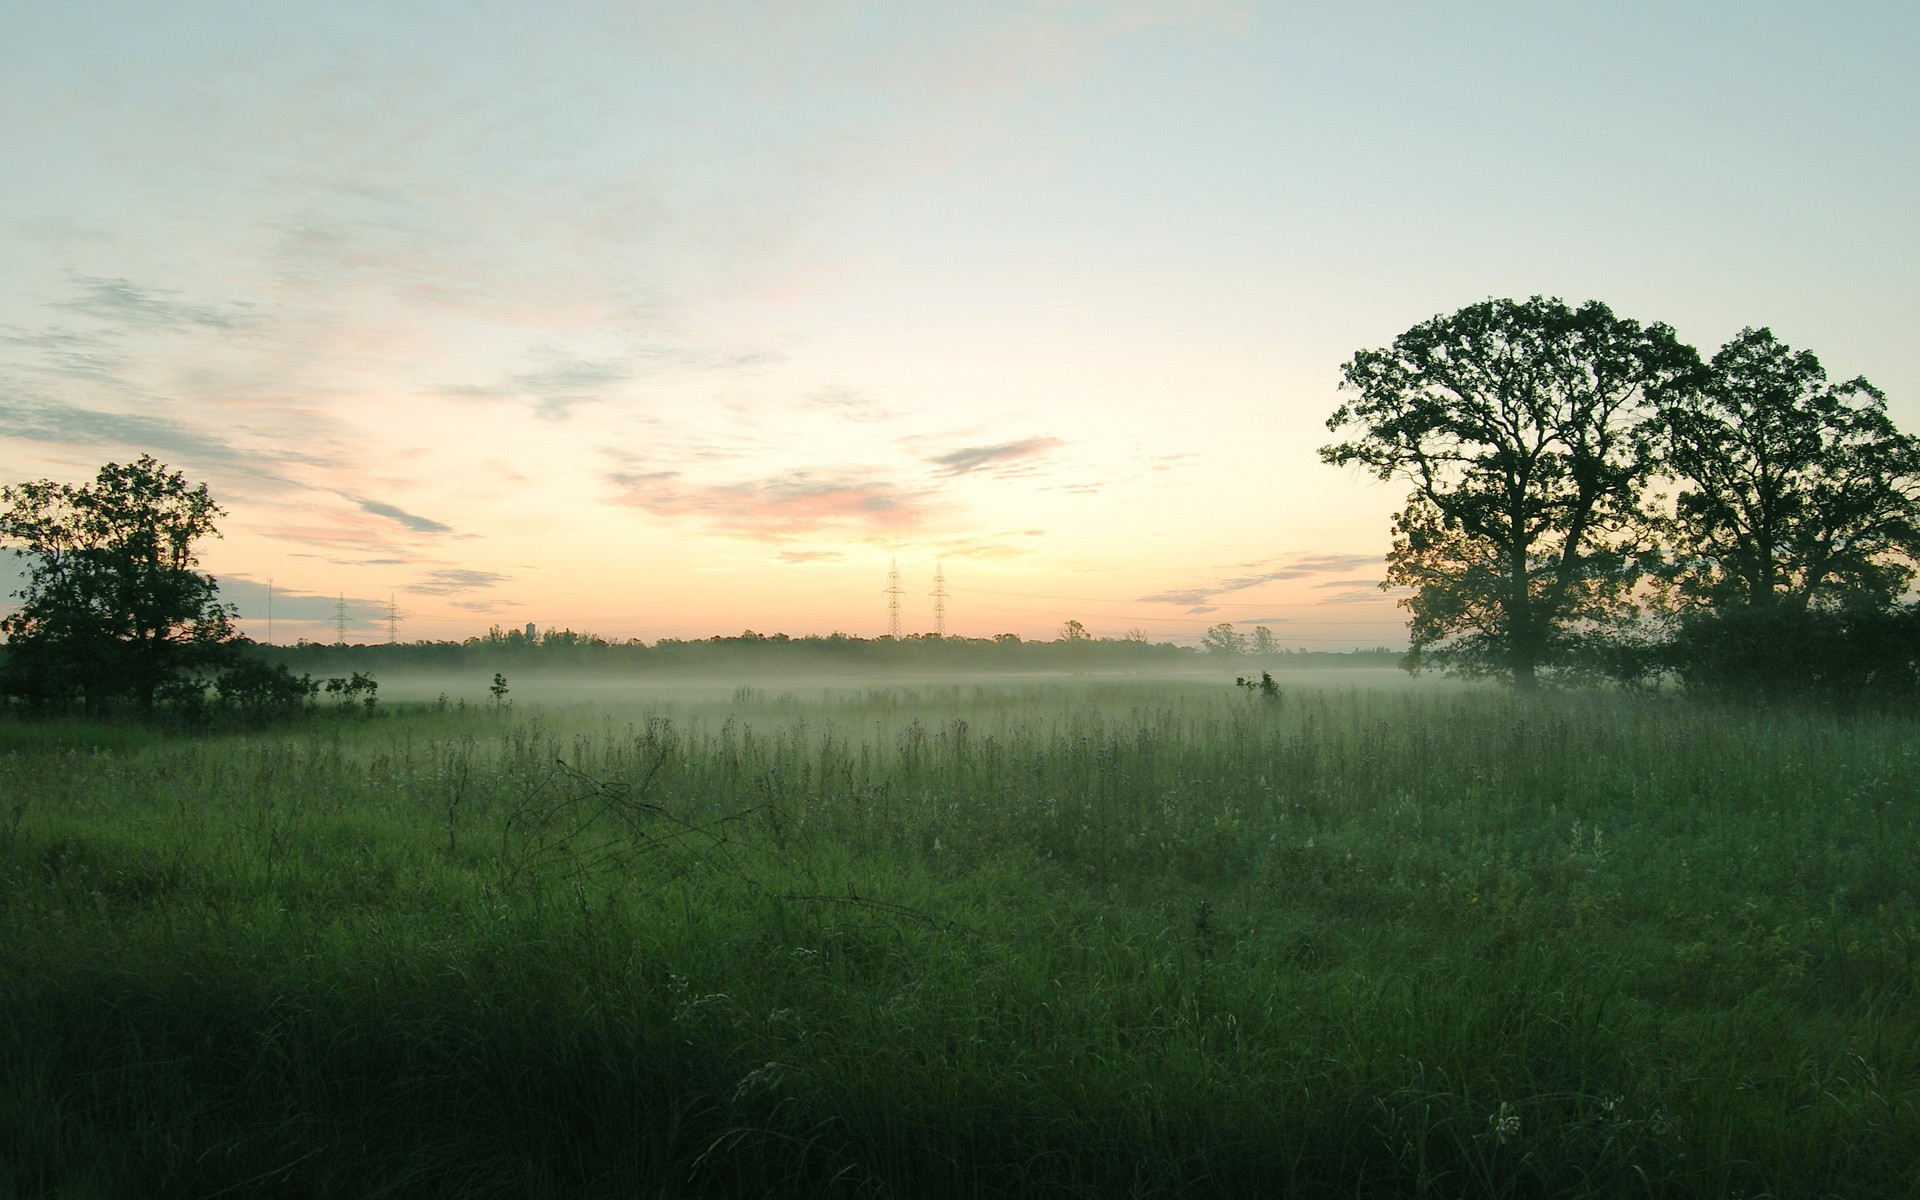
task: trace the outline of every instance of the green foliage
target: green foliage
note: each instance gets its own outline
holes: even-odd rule
[[[1237,631],[1231,623],[1218,623],[1208,629],[1202,638],[1202,646],[1205,653],[1227,657],[1237,657],[1245,655],[1248,649],[1246,635]]]
[[[1733,604],[1719,609],[1699,609],[1679,618],[1673,634],[1656,652],[1657,660],[1690,689],[1729,701],[1772,703],[1810,701],[1848,708],[1866,705],[1910,705],[1920,698],[1920,605],[1823,609],[1780,604],[1762,605]]]
[[[1281,699],[1280,689],[1270,672],[1263,671],[1258,679],[1247,677],[1236,678],[1236,686],[1245,690],[1250,697],[1257,697],[1266,702],[1277,704]]]
[[[1662,324],[1644,326],[1592,301],[1574,310],[1555,298],[1491,300],[1425,321],[1397,337],[1390,348],[1360,351],[1343,368],[1344,388],[1356,394],[1327,420],[1330,431],[1353,430],[1355,438],[1320,450],[1329,464],[1362,466],[1382,479],[1406,479],[1415,489],[1396,519],[1387,582],[1415,590],[1407,600],[1414,664],[1438,663],[1467,674],[1495,675],[1529,688],[1582,625],[1614,623],[1628,613],[1642,522],[1640,487],[1651,467],[1648,406],[1699,370],[1697,355]]]
[[[1522,697],[1484,689],[1300,690],[1273,711],[1208,686],[1115,684],[768,695],[630,709],[389,716],[294,734],[158,739],[95,750],[50,743],[0,755],[0,796],[33,798],[0,851],[0,1192],[24,1195],[436,1196],[851,1195],[1883,1196],[1911,1194],[1920,1157],[1920,1048],[1912,970],[1920,944],[1920,740],[1909,716],[1722,710],[1591,693]]]
[[[222,512],[203,485],[194,486],[145,454],[133,464],[106,464],[91,484],[76,487],[45,480],[0,488],[0,538],[26,561],[26,582],[18,611],[0,621],[9,649],[0,678],[0,691],[40,708],[79,704],[98,709],[127,701],[145,710],[167,701],[196,707],[204,691],[196,676],[224,660],[235,637],[231,609],[218,601],[215,579],[194,571],[196,542],[217,534],[213,523]]]
[[[1659,412],[1663,469],[1680,483],[1667,533],[1673,559],[1668,573],[1685,602],[1693,606],[1772,605],[1884,608],[1896,601],[1913,577],[1913,556],[1920,547],[1920,443],[1896,430],[1887,414],[1885,396],[1862,377],[1832,385],[1815,355],[1786,347],[1766,329],[1745,329],[1718,352],[1698,385],[1665,396]]]
[[[330,678],[325,681],[324,690],[329,697],[335,697],[343,708],[352,708],[358,705],[369,711],[373,710],[377,701],[378,684],[370,674],[354,671],[351,676]]]
[[[1920,542],[1920,444],[1893,428],[1883,395],[1862,377],[1832,385],[1815,356],[1787,348],[1765,329],[1744,329],[1705,365],[1663,325],[1641,327],[1592,302],[1577,309],[1537,297],[1527,302],[1489,301],[1417,325],[1384,350],[1360,351],[1344,369],[1346,387],[1358,394],[1327,422],[1359,436],[1321,451],[1324,460],[1410,481],[1416,488],[1395,520],[1387,583],[1410,588],[1410,670],[1435,664],[1460,674],[1504,677],[1526,689],[1546,670],[1568,680],[1606,678],[1643,688],[1666,678],[1719,695],[1840,697],[1864,688],[1885,700],[1913,694],[1900,662],[1869,665],[1905,626],[1892,608],[1914,577]],[[1847,610],[1848,619],[1769,614],[1774,606]],[[1767,632],[1781,640],[1776,655],[1761,653]]]
[[[320,686],[308,676],[296,676],[283,664],[271,664],[256,656],[248,655],[239,658],[221,672],[215,685],[220,704],[248,720],[266,722],[290,716],[309,704]]]

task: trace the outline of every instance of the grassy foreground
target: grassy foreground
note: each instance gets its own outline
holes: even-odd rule
[[[744,690],[730,703],[386,715],[217,739],[0,725],[0,1197],[261,1196],[1873,1196],[1920,1195],[1920,756],[1913,719],[1715,712],[1658,700],[1413,689],[1289,692],[1278,706],[1197,684],[1066,683],[775,696]]]

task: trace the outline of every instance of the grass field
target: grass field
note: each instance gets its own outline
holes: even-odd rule
[[[1920,755],[1913,718],[1709,710],[1669,699],[1421,687],[1290,687],[1275,705],[1214,682],[1067,681],[719,692],[495,709],[418,706],[258,733],[190,736],[78,725],[0,728],[0,1196],[1511,1196],[1920,1196]]]

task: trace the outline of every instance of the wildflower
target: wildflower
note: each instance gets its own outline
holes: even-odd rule
[[[1501,1145],[1520,1134],[1520,1116],[1508,1102],[1502,1101],[1497,1111],[1489,1116],[1490,1135]]]
[[[784,1064],[770,1061],[748,1074],[738,1082],[733,1097],[735,1102],[759,1092],[775,1090],[788,1074],[789,1070]]]

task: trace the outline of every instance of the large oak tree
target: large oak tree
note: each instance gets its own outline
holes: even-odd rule
[[[1664,324],[1641,325],[1594,301],[1573,309],[1559,299],[1536,298],[1489,300],[1415,325],[1386,348],[1360,351],[1343,367],[1344,389],[1354,395],[1327,420],[1329,429],[1350,439],[1321,448],[1323,460],[1410,482],[1414,488],[1395,523],[1386,583],[1410,588],[1411,666],[1435,661],[1463,673],[1498,675],[1531,689],[1542,670],[1569,660],[1582,635],[1630,611],[1637,553],[1645,548],[1640,486],[1651,468],[1650,419],[1655,403],[1699,372],[1698,356]]]
[[[1689,606],[1883,609],[1894,602],[1913,579],[1915,551],[1920,551],[1920,445],[1892,425],[1884,395],[1863,377],[1831,385],[1819,360],[1810,352],[1792,350],[1765,328],[1740,332],[1716,354],[1698,384],[1666,395],[1660,409],[1664,470],[1677,484],[1671,517],[1672,577]]]

